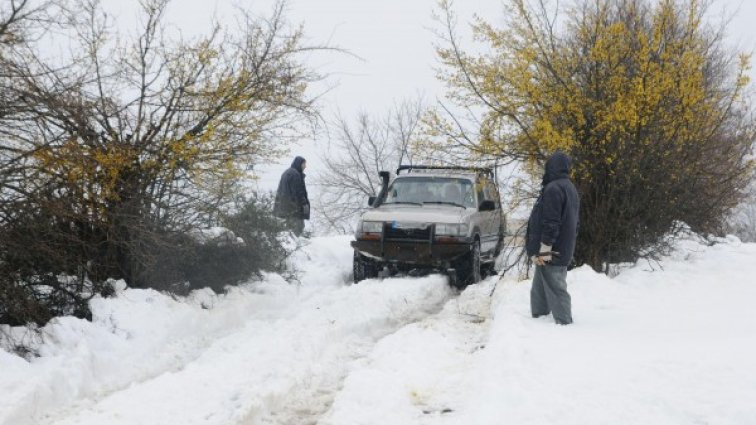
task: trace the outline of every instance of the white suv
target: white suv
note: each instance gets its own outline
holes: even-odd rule
[[[453,285],[461,287],[478,281],[486,274],[493,272],[494,261],[503,247],[506,223],[502,211],[498,189],[491,169],[476,168],[422,166],[401,166],[389,185],[389,174],[382,171],[383,187],[379,196],[368,199],[372,209],[362,215],[352,246],[354,250],[354,281],[377,277],[382,269],[394,273],[441,271],[448,274]]]

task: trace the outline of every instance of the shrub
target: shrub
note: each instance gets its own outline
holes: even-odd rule
[[[706,24],[706,2],[611,0],[560,2],[507,0],[505,26],[497,27],[480,18],[473,27],[477,38],[487,45],[484,53],[461,51],[455,40],[449,1],[441,1],[447,13],[447,44],[438,51],[444,66],[439,76],[449,87],[448,99],[466,111],[481,111],[481,119],[472,121],[473,135],[445,108],[427,116],[428,133],[437,144],[427,143],[430,148],[446,151],[466,150],[474,157],[524,162],[535,177],[540,179],[540,166],[551,153],[562,149],[574,159],[573,179],[581,195],[580,228],[575,257],[578,264],[588,264],[600,271],[610,262],[631,262],[643,256],[653,256],[666,249],[666,235],[680,230],[676,223],[686,222],[696,233],[720,233],[731,208],[740,202],[751,164],[756,131],[749,105],[749,81],[750,55],[726,46],[723,30]]]

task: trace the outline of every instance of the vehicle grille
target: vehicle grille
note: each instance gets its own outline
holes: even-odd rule
[[[400,240],[430,240],[431,226],[424,228],[393,228],[389,222],[384,229],[384,235],[385,239]]]

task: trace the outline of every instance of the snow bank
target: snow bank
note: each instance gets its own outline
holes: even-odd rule
[[[443,277],[382,282],[370,281],[354,286],[345,284],[350,275],[352,252],[345,237],[315,239],[293,258],[302,272],[301,285],[290,285],[276,275],[232,290],[226,295],[218,296],[199,290],[186,299],[176,299],[151,290],[126,289],[117,298],[92,300],[93,322],[61,317],[44,328],[45,341],[40,347],[41,357],[28,362],[0,350],[0,424],[16,425],[46,423],[75,424],[165,424],[180,423],[227,424],[245,420],[260,420],[275,414],[286,415],[290,406],[325,410],[327,406],[309,406],[314,396],[307,391],[339,386],[349,360],[366,352],[374,341],[400,327],[437,311],[451,294]]]
[[[491,279],[464,292],[459,299],[448,302],[441,314],[404,328],[379,342],[373,352],[352,371],[321,424],[554,424],[755,424],[756,420],[756,312],[752,307],[756,294],[756,246],[732,239],[711,247],[684,240],[674,254],[657,265],[639,264],[611,279],[584,267],[567,274],[573,301],[575,324],[567,327],[556,326],[550,318],[531,319],[529,309],[529,282],[500,281],[492,299],[488,295],[494,284]]]

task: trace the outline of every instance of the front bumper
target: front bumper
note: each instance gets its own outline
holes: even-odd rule
[[[454,243],[437,243],[433,241],[411,241],[389,240],[357,240],[351,242],[351,246],[362,254],[381,262],[410,264],[433,267],[448,267],[450,262],[457,259],[471,251],[472,244],[466,241]]]

